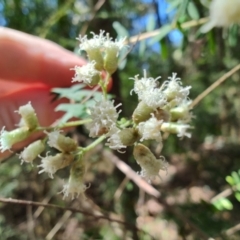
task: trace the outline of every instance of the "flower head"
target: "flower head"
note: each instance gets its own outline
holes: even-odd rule
[[[109,146],[112,149],[120,151],[119,150],[127,147],[122,143],[122,142],[120,134],[121,131],[115,126],[113,126],[108,133],[107,136],[109,136],[108,140],[106,141],[110,142],[105,145]]]
[[[140,79],[138,79],[138,75],[133,78],[134,80],[134,87],[131,92],[134,91],[138,96],[139,100],[143,101],[145,104],[154,109],[161,107],[162,107],[166,104],[166,100],[164,95],[161,90],[162,89],[157,88],[157,80],[161,77],[157,77],[156,79],[149,77],[151,78],[147,78],[146,70],[144,70],[144,77],[143,77]]]
[[[161,119],[160,121],[155,118],[153,114],[152,113],[152,117],[145,122],[143,122],[139,123],[138,128],[139,132],[142,136],[143,137],[139,140],[141,141],[145,140],[154,139],[157,141],[161,142],[162,140],[161,133],[160,131],[161,125],[163,121]]]
[[[159,175],[159,171],[162,170],[167,172],[168,165],[163,156],[159,159],[156,159],[156,158],[149,149],[145,146],[141,144],[137,144],[134,148],[133,155],[137,162],[141,167],[142,169],[140,173],[142,177],[149,181],[155,177],[157,176],[160,177]]]
[[[182,85],[181,79],[176,77],[177,75],[178,74],[174,73],[173,72],[172,77],[168,77],[169,80],[168,80],[163,83],[164,93],[165,96],[168,101],[177,100],[175,101],[179,104],[183,101],[188,97],[191,86],[184,87],[180,86]]]
[[[86,84],[91,86],[95,85],[99,82],[100,78],[100,73],[99,71],[95,69],[96,62],[94,61],[92,61],[87,64],[80,67],[79,66],[75,66],[74,71],[75,69],[75,75],[72,79],[72,82],[82,82]]]
[[[90,108],[90,113],[92,120],[93,121],[86,125],[87,128],[90,132],[90,137],[96,137],[103,134],[107,133],[114,124],[115,126],[120,110],[118,113],[116,110],[117,107],[121,105],[121,104],[114,106],[114,101],[112,101],[106,100],[102,98],[102,100],[98,101],[97,101],[95,106]]]
[[[82,37],[81,35],[78,40],[80,41],[80,46],[79,44],[80,50],[85,50],[87,52],[92,49],[101,49],[106,39],[106,36],[104,36],[104,32],[102,29],[98,35],[92,32],[90,33],[94,36],[90,39],[88,39],[86,35]]]
[[[73,163],[70,172],[70,177],[67,184],[66,183],[63,187],[62,193],[64,194],[63,198],[65,198],[71,195],[73,199],[81,194],[85,192],[85,191],[88,187],[83,183],[83,179],[85,172],[85,165],[82,159],[79,160]]]
[[[32,143],[28,146],[20,153],[19,158],[22,160],[21,163],[25,162],[32,163],[34,159],[36,159],[40,153],[41,154],[44,151],[45,147],[42,141],[40,140],[38,140]]]
[[[76,150],[77,149],[77,145],[75,141],[72,139],[63,135],[62,135],[60,130],[54,130],[54,131],[49,133],[45,131],[45,132],[48,136],[49,140],[48,141],[49,146],[57,149],[62,152],[68,153]]]
[[[39,175],[40,174],[44,172],[48,173],[50,178],[53,178],[53,174],[60,169],[64,168],[70,164],[73,160],[74,156],[70,154],[60,153],[53,156],[49,156],[48,153],[46,157],[42,157],[41,164],[37,166],[43,169],[39,171]]]
[[[31,104],[31,102],[28,103],[28,104],[21,106],[20,106],[18,111],[15,112],[17,112],[22,116],[21,123],[22,127],[23,126],[29,127],[27,128],[31,130],[35,129],[38,125],[38,121],[36,113],[34,109]]]

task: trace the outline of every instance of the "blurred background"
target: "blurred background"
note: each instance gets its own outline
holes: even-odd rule
[[[156,239],[178,240],[183,239],[240,239],[240,169],[240,109],[239,72],[236,72],[195,106],[193,110],[194,118],[192,122],[192,137],[181,140],[175,136],[170,136],[165,140],[162,152],[159,146],[148,144],[157,156],[163,155],[169,163],[168,175],[161,175],[162,180],[156,179],[151,183],[158,194],[151,194],[151,186],[140,181],[132,182],[133,174],[122,171],[120,165],[124,163],[135,171],[141,171],[132,156],[132,148],[124,154],[106,152],[104,145],[100,145],[88,154],[88,169],[85,179],[86,184],[92,185],[86,192],[86,198],[80,197],[75,200],[68,199],[64,201],[61,194],[57,194],[68,177],[68,170],[61,170],[53,180],[45,174],[38,175],[38,168],[25,164],[21,165],[17,157],[10,158],[0,164],[0,197],[13,198],[54,204],[64,207],[70,207],[93,214],[91,216],[83,213],[60,209],[0,203],[0,239],[6,240],[45,239],[69,240],[86,239],[139,239],[143,240]],[[0,25],[18,30],[51,40],[79,55],[77,36],[93,32],[98,33],[102,29],[110,33],[113,38],[127,36],[130,40],[130,53],[122,60],[118,70],[113,76],[113,86],[110,92],[118,102],[124,103],[122,115],[130,118],[137,102],[136,96],[129,96],[134,82],[128,79],[138,74],[142,75],[145,68],[151,77],[163,76],[160,81],[166,80],[175,71],[181,78],[184,86],[188,85],[192,86],[190,98],[194,99],[224,74],[239,64],[240,48],[238,42],[240,34],[238,24],[226,29],[216,28],[205,34],[201,34],[199,29],[209,15],[209,0],[131,0],[127,1],[111,0],[0,0]],[[71,134],[84,146],[91,142],[84,129],[80,127]],[[101,214],[111,219],[98,219]],[[117,219],[124,222],[123,224],[110,220]],[[141,34],[152,37],[141,39]]]

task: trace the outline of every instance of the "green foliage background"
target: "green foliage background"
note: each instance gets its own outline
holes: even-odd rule
[[[48,201],[54,204],[82,209],[100,209],[106,213],[124,220],[129,224],[136,225],[146,233],[138,232],[131,227],[102,221],[98,221],[78,213],[67,216],[65,212],[53,209],[45,209],[38,215],[36,207],[0,204],[0,239],[124,239],[204,239],[204,235],[218,239],[239,239],[240,235],[233,227],[239,224],[239,211],[238,180],[231,181],[233,171],[237,172],[240,167],[240,120],[240,109],[239,72],[237,72],[200,102],[193,110],[195,116],[193,123],[192,138],[180,140],[171,135],[165,142],[162,153],[170,163],[169,176],[162,176],[162,181],[153,182],[154,187],[161,192],[161,199],[156,199],[143,193],[131,180],[127,182],[120,197],[116,200],[114,196],[126,177],[101,155],[101,149],[97,150],[99,154],[90,154],[89,159],[90,170],[85,182],[91,182],[91,186],[87,191],[87,200],[63,201],[57,193],[62,183],[61,179],[67,177],[67,173],[62,170],[54,181],[50,180],[45,175],[38,176],[37,169],[26,165],[20,166],[17,157],[9,159],[0,165],[0,196],[37,201]],[[123,1],[108,0],[104,1],[50,0],[0,0],[0,15],[6,22],[4,26],[49,39],[72,51],[78,52],[76,38],[80,34],[86,34],[92,31],[97,33],[101,29],[105,30],[115,37],[124,33],[129,36],[140,34],[134,28],[137,20],[152,13],[156,18],[147,17],[146,28],[142,27],[142,31],[147,32],[160,28],[160,34],[150,39],[137,42],[125,60],[125,68],[118,71],[113,75],[113,87],[111,92],[115,97],[117,102],[123,102],[123,113],[130,118],[137,99],[129,94],[133,83],[129,78],[142,73],[142,69],[146,68],[150,76],[155,77],[161,75],[163,81],[175,71],[182,78],[183,84],[192,86],[190,98],[194,99],[220,77],[239,63],[240,53],[239,36],[239,26],[233,26],[226,30],[216,28],[206,34],[200,34],[197,20],[208,16],[209,0],[174,0],[168,1],[174,10],[167,22],[161,20],[156,9],[161,1],[150,1],[146,3],[137,0]],[[172,28],[177,28],[183,34],[183,41],[177,46],[173,45],[168,34]],[[125,154],[117,156],[136,170],[138,167],[132,157],[130,151]],[[89,142],[83,129],[78,129],[81,144]],[[61,226],[52,238],[45,238],[59,221]],[[196,23],[194,27],[182,28],[183,24],[190,21]],[[227,189],[231,190],[212,201],[212,198]]]

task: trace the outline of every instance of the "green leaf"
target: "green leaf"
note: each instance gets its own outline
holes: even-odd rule
[[[148,19],[146,27],[146,31],[149,32],[155,29],[156,24],[155,15],[153,14],[151,14]]]
[[[168,47],[166,43],[167,42],[163,40],[160,42],[161,46],[161,55],[163,60],[166,60],[168,57]]]
[[[118,37],[128,37],[129,35],[128,31],[120,22],[116,21],[114,21],[112,25],[115,30],[117,33]]]
[[[81,118],[86,117],[86,113],[85,109],[86,109],[85,105],[84,105],[77,103],[75,104],[71,103],[67,104],[69,103],[63,103],[65,104],[61,104],[57,106],[55,110],[58,111],[63,111],[67,113],[68,115],[68,119],[74,117],[76,117]]]
[[[233,204],[230,202],[231,201],[226,198],[222,198],[218,200],[220,201],[220,203],[224,208],[228,210],[232,210],[233,208]]]
[[[235,192],[235,197],[240,203],[240,193],[238,192],[236,194]]]
[[[231,176],[227,176],[225,180],[232,186],[234,185],[234,180]]]
[[[157,42],[161,41],[172,29],[172,25],[170,24],[169,24],[162,26],[159,30],[159,34],[154,37],[150,40],[149,44],[152,45]]]
[[[144,54],[146,49],[146,41],[144,40],[142,41],[140,41],[139,46],[139,56],[142,57],[143,57]]]
[[[180,4],[181,4],[182,0],[174,0],[176,1],[171,1],[171,4],[170,2],[168,9],[167,7],[167,12],[171,12],[173,10],[177,9]]]
[[[224,210],[232,210],[233,208],[233,204],[226,198],[223,197],[217,200],[212,203],[217,209],[221,211]]]
[[[185,15],[186,10],[188,5],[189,0],[183,0],[179,10],[177,14],[176,15],[177,20],[178,19],[184,15]]]
[[[195,2],[190,1],[192,2],[189,2],[187,9],[189,15],[192,19],[197,20],[200,18],[198,10],[195,4],[193,3]]]
[[[231,173],[232,177],[233,177],[234,183],[235,185],[239,183],[240,183],[240,178],[237,172],[235,172],[235,171]]]

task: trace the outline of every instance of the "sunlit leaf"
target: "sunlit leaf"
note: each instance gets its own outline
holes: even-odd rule
[[[192,0],[191,2],[189,2],[187,9],[189,15],[192,19],[197,20],[200,18],[198,10],[196,6]]]

